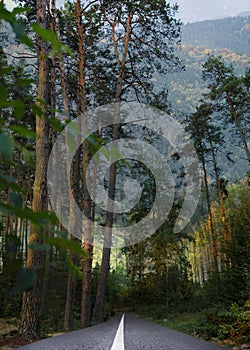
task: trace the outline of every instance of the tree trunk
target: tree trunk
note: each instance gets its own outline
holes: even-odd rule
[[[79,226],[79,222],[76,222],[73,209],[74,207],[73,201],[74,199],[79,206],[80,200],[79,192],[80,190],[79,186],[80,172],[80,150],[77,150],[73,163],[72,190],[71,189],[69,194],[70,198],[70,219],[72,232],[75,232],[75,227]],[[73,329],[74,304],[76,285],[77,282],[75,277],[69,270],[68,276],[67,289],[67,293],[65,309],[64,322],[64,329],[67,333]],[[75,266],[79,266],[79,259],[76,254],[72,253],[71,256],[71,260]],[[80,243],[78,239],[72,235],[70,237],[71,240],[76,240]]]
[[[212,252],[214,268],[215,274],[218,281],[218,287],[219,285],[220,276],[219,273],[218,257],[217,244],[217,240],[216,233],[214,228],[213,217],[211,207],[209,191],[207,173],[206,165],[205,164],[205,160],[203,152],[202,152],[201,156],[203,172],[204,172],[204,180],[205,186],[206,196],[208,211],[208,222],[209,230],[211,234],[212,238]]]
[[[54,53],[49,61],[48,59],[47,76],[48,102],[50,116],[55,119],[56,101],[56,56]],[[41,303],[41,320],[46,319],[48,306],[48,301],[50,290],[49,280],[50,276],[50,267],[51,263],[52,247],[50,247],[46,250],[45,255],[44,267],[43,280],[42,292]],[[54,130],[50,129],[50,133],[49,138],[55,141],[56,134]],[[55,29],[54,21],[50,19],[50,30],[54,31]],[[45,234],[48,238],[51,234],[48,229]],[[54,1],[52,0],[52,10]],[[55,8],[55,3],[54,6]],[[48,197],[47,200],[48,202]]]
[[[76,284],[77,282],[74,276],[69,271],[68,275],[67,286],[67,291],[65,308],[64,319],[64,332],[68,332],[72,331],[73,327],[74,317],[74,308],[75,298]],[[79,266],[79,257],[72,253],[71,260],[75,266]],[[76,239],[75,237],[71,237],[72,240]]]
[[[93,245],[92,226],[90,222],[91,214],[91,201],[87,186],[87,170],[90,157],[88,144],[86,140],[82,145],[83,157],[83,161],[82,165],[83,173],[83,202],[84,224],[84,247],[85,255],[83,259],[83,272],[82,291],[81,314],[81,323],[83,327],[89,325],[91,318],[91,284],[92,262]],[[87,109],[86,92],[85,67],[85,37],[82,19],[82,9],[80,0],[77,0],[77,18],[78,40],[78,99],[77,103],[78,107],[78,112],[82,117],[82,123],[81,127],[83,131],[88,129],[87,121],[85,113]],[[86,10],[89,5],[84,9]]]
[[[233,118],[235,125],[237,128],[240,135],[244,150],[245,150],[248,161],[250,164],[250,152],[247,141],[246,136],[242,128],[235,108],[233,104],[233,102],[228,91],[226,91],[226,100],[228,104],[231,111],[231,114]]]
[[[116,170],[116,166],[115,162],[112,162],[112,153],[111,156],[111,163],[109,175],[108,200],[104,233],[104,244],[102,256],[102,261],[99,281],[94,312],[93,320],[98,323],[102,322],[104,317],[104,309],[106,292],[110,267],[110,259],[112,239],[112,229],[114,216],[113,211],[113,202],[115,198]],[[112,136],[112,140],[118,140],[118,125],[120,118],[120,105],[127,58],[130,39],[131,27],[131,14],[128,13],[126,29],[126,35],[124,41],[123,53],[120,60],[115,35],[115,23],[110,23],[112,30],[112,39],[117,60],[119,67],[119,73],[116,92],[116,105]]]
[[[29,246],[27,254],[26,268],[34,273],[34,284],[32,290],[23,293],[20,330],[22,335],[28,340],[37,339],[40,335],[40,304],[41,276],[43,261],[43,255],[40,250],[35,250],[30,247]],[[48,152],[48,124],[44,117],[36,115],[36,165],[32,207],[33,211],[36,212],[46,209],[47,188],[46,179]],[[38,75],[37,98],[37,104],[45,114],[45,105],[47,100],[46,91],[46,75],[47,71],[46,52],[46,45],[41,39],[37,38],[38,56]],[[46,0],[37,0],[37,23],[44,28],[46,28]],[[42,243],[40,236],[40,228],[33,223],[31,225],[30,232],[29,245],[33,244],[37,245]],[[44,105],[41,101],[45,101]]]
[[[226,254],[226,250],[228,247],[228,242],[229,238],[228,233],[228,225],[227,227],[225,208],[223,197],[223,192],[221,186],[220,176],[216,158],[215,150],[213,146],[212,140],[209,134],[208,133],[211,152],[212,153],[213,165],[216,179],[217,191],[217,198],[218,198],[221,215],[222,228],[223,240],[223,245],[224,251],[223,253],[225,262],[227,263],[228,262],[228,258]]]

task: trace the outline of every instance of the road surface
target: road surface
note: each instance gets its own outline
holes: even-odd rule
[[[225,348],[216,345],[184,334],[153,323],[137,317],[133,314],[125,314],[124,316],[114,318],[105,323],[95,326],[61,335],[55,336],[17,349],[20,350],[221,350]]]

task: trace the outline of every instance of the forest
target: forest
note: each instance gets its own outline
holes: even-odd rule
[[[0,348],[5,345],[17,346],[61,332],[67,332],[98,324],[121,312],[130,311],[168,327],[230,347],[238,348],[250,342],[250,156],[249,144],[250,98],[249,39],[250,17],[237,17],[214,21],[207,21],[183,26],[177,15],[178,6],[162,0],[147,1],[115,0],[67,1],[62,8],[52,0],[16,1],[16,7],[10,10],[0,1],[0,112]],[[122,108],[126,102],[132,101],[152,106],[176,119],[191,140],[200,165],[201,185],[198,205],[188,224],[176,233],[175,226],[188,192],[185,183],[185,162],[169,143],[149,128],[121,122]],[[140,239],[132,244],[117,245],[114,233],[121,222],[125,227],[137,224],[151,213],[157,193],[156,179],[148,168],[139,161],[121,158],[118,150],[113,149],[110,153],[102,151],[106,143],[124,138],[145,140],[150,146],[162,150],[175,181],[173,203],[165,221],[150,236],[145,225]],[[90,125],[89,113],[113,103],[115,123],[98,128],[81,141],[79,131],[73,121],[80,116],[84,128]],[[54,164],[62,160],[51,157],[55,149],[59,135],[66,135],[61,152],[68,176],[68,182],[61,197],[49,183],[47,169],[60,169]],[[129,212],[122,214],[114,212],[114,202],[123,200],[129,190],[124,184],[129,175],[131,180],[142,182],[139,202]],[[103,152],[103,157],[111,158],[111,164],[104,174],[103,185],[107,194],[107,207],[104,211],[95,201],[99,167],[94,167],[91,159]],[[101,222],[100,245],[94,243],[94,222]],[[88,169],[93,165],[92,192],[89,187]],[[84,218],[80,220],[74,210],[76,204]],[[55,183],[60,183],[60,175],[54,170]],[[77,149],[69,160],[66,156],[72,153],[72,149]],[[64,224],[68,217],[70,230]],[[118,179],[123,188],[116,188]],[[159,164],[159,173],[164,166]],[[160,210],[153,215],[161,215]]]

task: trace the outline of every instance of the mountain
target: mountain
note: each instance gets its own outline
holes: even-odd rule
[[[245,12],[240,12],[238,16],[240,16],[245,17],[250,16],[250,11],[243,11]]]
[[[187,116],[194,112],[203,94],[207,92],[205,83],[202,79],[202,66],[210,55],[221,56],[228,64],[232,64],[235,69],[236,74],[244,74],[245,70],[250,67],[250,17],[234,17],[217,20],[208,20],[184,25],[182,29],[182,44],[177,53],[185,66],[185,70],[177,73],[170,73],[168,76],[160,78],[159,85],[168,87],[169,93],[169,101],[171,105],[173,115],[177,120],[181,121]],[[234,151],[237,147],[231,145],[231,141],[227,141],[227,150],[233,153],[234,164],[230,163],[225,157],[221,157],[219,165],[227,179],[233,182],[243,177],[246,172],[246,162],[242,159],[243,155],[238,151]],[[225,131],[225,139],[230,140],[230,131]]]
[[[209,19],[215,19],[227,17],[237,16],[241,12],[250,10],[250,4],[249,0],[187,0],[170,0],[171,4],[178,3],[179,5],[179,16],[184,23],[195,22],[204,20]]]
[[[182,42],[184,45],[199,46],[203,46],[207,48],[212,49],[226,48],[231,50],[238,54],[243,54],[250,55],[250,16],[239,16],[235,17],[215,20],[208,20],[200,22],[189,24],[183,26],[182,37]]]
[[[182,27],[182,45],[178,50],[178,54],[185,66],[185,70],[178,73],[172,73],[164,79],[169,87],[169,98],[176,116],[183,117],[193,112],[203,92],[205,92],[205,85],[202,79],[202,65],[206,60],[209,54],[218,55],[222,56],[225,61],[232,64],[235,68],[237,74],[244,73],[246,68],[250,66],[250,17],[236,17],[217,20],[208,20],[200,22],[187,24]]]

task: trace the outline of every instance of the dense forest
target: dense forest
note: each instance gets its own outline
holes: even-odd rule
[[[99,323],[121,311],[132,311],[181,331],[226,345],[249,343],[250,309],[250,155],[249,144],[250,76],[249,63],[250,17],[239,17],[182,25],[176,18],[177,7],[160,0],[150,1],[87,1],[65,2],[64,8],[58,8],[54,0],[21,1],[11,12],[0,2],[1,37],[0,52],[0,313],[0,346],[15,338],[17,342],[26,343],[57,332],[67,332]],[[103,184],[108,197],[106,210],[101,209],[95,201],[98,173],[91,160],[108,143],[124,137],[145,139],[151,146],[162,150],[176,182],[172,207],[164,223],[151,234],[142,232],[142,239],[117,247],[114,233],[120,222],[127,226],[137,224],[149,214],[157,193],[156,180],[150,171],[138,161],[120,158],[105,170]],[[191,139],[200,163],[201,187],[199,202],[189,224],[176,233],[175,224],[184,204],[188,190],[185,186],[185,163],[164,138],[145,127],[120,122],[122,107],[126,101],[136,101],[159,109],[175,118]],[[81,127],[89,127],[88,112],[115,102],[113,112],[116,123],[98,128],[81,142],[79,129],[72,121],[82,115]],[[63,196],[59,196],[47,180],[48,169],[59,169],[56,165],[61,159],[52,158],[58,136],[63,134],[66,140],[61,151],[69,181]],[[126,214],[114,214],[114,202],[123,200],[126,196],[125,177],[130,174],[132,180],[143,182],[139,203]],[[100,244],[95,246],[93,222],[101,222]],[[92,197],[89,189],[88,166],[93,166]],[[118,152],[114,150],[108,154],[103,151],[103,156],[114,160]],[[68,210],[69,230],[58,215],[58,210],[65,219]],[[79,220],[74,209],[76,204],[85,217]],[[123,189],[118,189],[115,182],[122,178]],[[60,175],[54,170],[55,182],[60,182]],[[159,164],[159,173],[164,168]],[[67,159],[75,148],[75,153]]]

